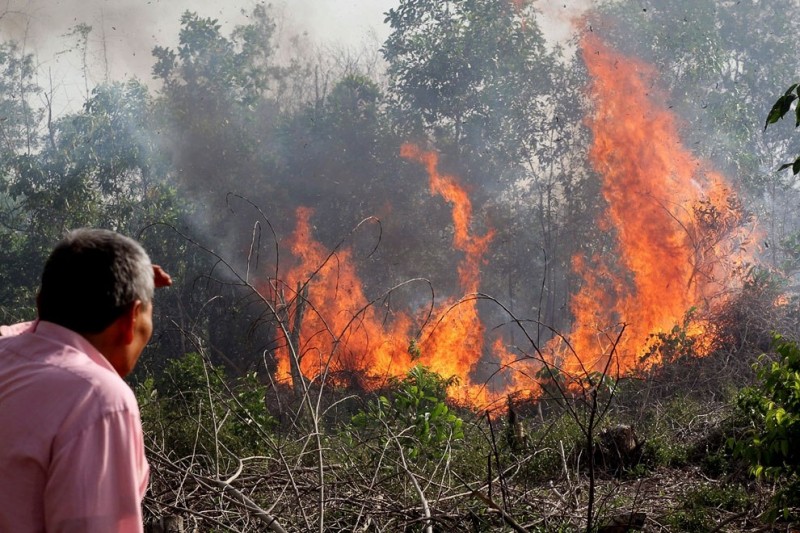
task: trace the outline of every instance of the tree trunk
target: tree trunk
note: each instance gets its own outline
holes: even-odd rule
[[[294,309],[294,314],[291,327],[287,324],[290,333],[288,341],[289,345],[290,371],[292,377],[293,389],[296,398],[302,398],[304,391],[303,380],[305,379],[302,373],[300,366],[301,355],[299,351],[300,345],[300,336],[302,321],[306,306],[308,294],[308,290],[307,285],[304,289],[299,282],[297,288]],[[289,315],[287,310],[287,323]]]

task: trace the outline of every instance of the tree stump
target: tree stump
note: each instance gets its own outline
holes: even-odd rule
[[[620,424],[601,431],[598,437],[594,452],[595,456],[595,466],[615,475],[619,474],[625,469],[635,466],[641,461],[644,442],[639,440],[632,426]]]

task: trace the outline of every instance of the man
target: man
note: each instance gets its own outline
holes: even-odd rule
[[[37,300],[38,321],[2,328],[0,342],[0,532],[43,532],[74,533],[142,532],[141,504],[147,485],[149,470],[145,457],[140,417],[134,394],[122,379],[131,372],[152,333],[152,300],[154,287],[172,284],[168,275],[153,265],[139,243],[109,230],[81,229],[69,233],[55,248],[45,264]]]

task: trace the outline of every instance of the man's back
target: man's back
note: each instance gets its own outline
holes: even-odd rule
[[[30,330],[13,337],[0,338],[0,525],[0,531],[142,531],[141,510],[135,502],[140,502],[146,488],[148,468],[144,456],[140,419],[134,395],[107,360],[85,339],[76,333],[49,322],[39,322],[32,325]]]

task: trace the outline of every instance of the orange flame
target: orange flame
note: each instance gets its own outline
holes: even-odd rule
[[[303,312],[298,345],[293,347],[296,351],[302,373],[311,380],[331,372],[351,371],[379,375],[395,368],[410,368],[405,336],[376,327],[380,322],[375,308],[369,306],[351,259],[350,250],[343,250],[332,256],[318,241],[313,240],[310,223],[311,209],[301,207],[297,211],[297,226],[290,240],[290,249],[298,264],[286,274],[287,286],[293,288],[306,284],[309,293],[304,297],[302,289],[294,297],[293,313]],[[290,378],[290,355],[288,343],[278,353],[278,379]],[[401,318],[394,322],[401,332],[409,326]],[[284,321],[290,329],[295,327],[294,313]]]
[[[465,191],[452,176],[440,174],[438,170],[438,158],[435,152],[424,152],[414,144],[404,144],[401,148],[401,156],[407,159],[413,159],[425,165],[428,174],[431,192],[440,195],[453,206],[453,219],[454,229],[453,244],[455,249],[465,252],[466,256],[459,268],[459,278],[462,289],[468,292],[477,292],[479,287],[480,263],[494,235],[493,229],[482,237],[477,237],[470,234],[470,228],[472,217],[472,204]]]
[[[297,227],[289,240],[291,253],[298,263],[286,275],[287,287],[306,285],[308,293],[304,298],[296,296],[293,313],[303,306],[304,313],[296,349],[303,375],[312,380],[324,374],[350,372],[364,376],[367,387],[373,381],[381,382],[389,377],[402,375],[419,363],[444,376],[457,376],[461,386],[451,395],[470,403],[486,403],[489,393],[472,381],[471,374],[483,354],[484,328],[479,318],[475,299],[449,300],[439,303],[419,336],[418,353],[409,354],[409,343],[415,336],[414,327],[417,320],[403,313],[396,313],[387,321],[368,300],[351,261],[351,252],[346,249],[332,255],[312,237],[310,225],[311,209],[301,208],[297,212]],[[454,248],[465,253],[458,269],[462,290],[466,293],[476,293],[480,283],[480,267],[493,234],[492,230],[480,237],[471,234],[472,204],[454,177],[438,172],[438,156],[408,143],[402,147],[401,156],[421,162],[429,172],[431,193],[441,195],[452,207]],[[278,352],[278,379],[291,380],[290,345],[286,342]],[[285,321],[291,327],[294,321],[289,315]]]
[[[652,345],[652,335],[670,332],[694,308],[704,308],[723,298],[736,263],[743,261],[740,205],[723,177],[707,168],[681,145],[675,116],[648,96],[656,73],[649,66],[615,52],[590,33],[580,45],[592,81],[590,91],[596,109],[587,122],[594,136],[589,155],[593,167],[602,178],[602,193],[607,205],[599,227],[611,233],[616,244],[610,254],[575,255],[572,266],[584,281],[572,299],[573,331],[564,339],[555,339],[546,347],[544,359],[572,377],[596,371],[625,372],[638,366]],[[535,375],[541,364],[510,354],[499,337],[486,349],[485,329],[478,314],[477,299],[468,296],[479,291],[481,269],[494,232],[479,237],[471,233],[473,212],[470,199],[454,177],[440,172],[437,154],[408,143],[401,148],[402,157],[421,163],[427,171],[431,193],[442,197],[452,206],[453,248],[465,254],[457,269],[462,292],[468,297],[439,302],[419,333],[421,317],[401,312],[385,313],[367,299],[347,249],[331,253],[312,237],[310,209],[298,208],[296,229],[290,239],[290,250],[297,263],[285,276],[288,289],[300,288],[286,310],[287,335],[295,339],[302,374],[312,380],[331,373],[358,375],[368,388],[390,377],[403,375],[419,363],[446,377],[457,376],[461,386],[451,396],[482,407],[509,393],[540,394]],[[496,361],[504,379],[488,388],[473,380],[480,362]],[[278,378],[291,380],[289,338],[278,352]],[[690,335],[702,335],[706,328],[700,320],[685,323]],[[298,310],[305,310],[299,332],[292,333]],[[622,321],[626,323],[625,335],[618,339]],[[652,355],[647,364],[658,363],[658,354]],[[409,350],[412,339],[419,339],[415,349]]]
[[[651,335],[670,331],[694,307],[705,307],[719,295],[731,278],[731,269],[739,249],[740,236],[736,231],[743,221],[736,198],[722,176],[709,170],[681,145],[675,116],[649,97],[655,73],[651,67],[613,51],[592,34],[587,34],[582,41],[582,54],[592,80],[591,92],[596,112],[587,122],[595,137],[589,154],[592,165],[602,177],[602,192],[608,206],[600,227],[614,231],[617,243],[612,257],[599,255],[573,257],[573,268],[584,278],[583,286],[570,303],[575,322],[570,337],[571,350],[567,351],[563,344],[557,349],[563,370],[571,374],[604,370],[622,321],[628,327],[615,350],[614,371],[624,372],[635,367],[648,348]],[[702,324],[695,323],[690,327],[697,335],[704,331]],[[649,363],[659,362],[655,356]]]

